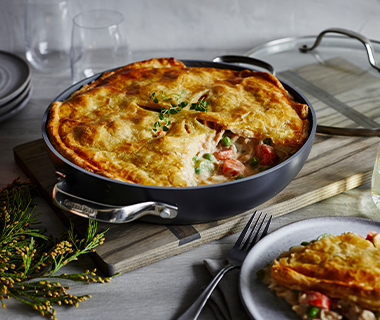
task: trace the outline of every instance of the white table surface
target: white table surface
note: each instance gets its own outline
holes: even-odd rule
[[[211,278],[203,264],[203,260],[209,258],[221,259],[225,257],[237,238],[236,234],[201,246],[195,249],[114,278],[109,284],[80,284],[70,283],[71,293],[76,295],[91,294],[92,298],[80,304],[79,308],[63,306],[56,306],[58,319],[137,319],[176,319],[198,296],[202,287],[208,284]],[[33,96],[25,109],[14,117],[0,124],[0,189],[15,178],[20,176],[23,181],[27,178],[13,159],[13,148],[21,144],[41,138],[41,117],[53,98],[70,85],[69,70],[60,75],[44,74],[32,70]],[[278,218],[274,219],[270,231],[292,222],[311,217],[343,215],[379,219],[380,213],[371,200],[370,184],[360,187]],[[38,314],[25,305],[13,299],[5,300],[7,308],[0,311],[0,319],[43,319]],[[43,199],[36,199],[38,212],[44,213],[38,218],[47,228],[49,234],[59,235],[64,226]],[[216,55],[227,53],[241,54],[244,52],[225,52],[170,52],[135,54],[134,61],[156,56],[174,56],[178,58],[211,59]],[[96,267],[89,257],[83,256],[78,261],[63,268],[62,272],[80,272]],[[199,319],[215,319],[211,309],[206,306]]]

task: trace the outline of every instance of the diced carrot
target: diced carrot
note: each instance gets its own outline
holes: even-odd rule
[[[223,160],[231,158],[235,156],[234,150],[230,149],[223,149],[218,151],[217,151],[213,154],[217,160]]]
[[[330,308],[331,303],[331,299],[327,296],[317,291],[309,291],[305,293],[306,295],[306,297],[304,301],[307,304],[313,305],[321,308],[329,310]]]
[[[255,145],[254,149],[255,155],[259,160],[260,165],[264,165],[265,166],[273,163],[276,159],[277,155],[273,147],[265,144],[257,144],[259,145]]]
[[[373,231],[369,231],[367,235],[366,240],[368,240],[372,242],[373,242],[373,238],[377,235],[377,232]]]
[[[229,176],[235,176],[243,173],[245,169],[245,168],[244,164],[239,161],[235,159],[226,159],[223,164],[222,171],[224,175]]]

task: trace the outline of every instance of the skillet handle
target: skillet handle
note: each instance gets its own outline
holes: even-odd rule
[[[213,59],[213,62],[217,62],[236,63],[243,63],[261,67],[265,69],[270,73],[275,76],[275,71],[273,66],[268,63],[261,60],[245,56],[233,55],[224,55],[222,56],[218,56]]]
[[[374,56],[374,51],[371,44],[371,41],[366,37],[361,34],[355,32],[350,30],[339,28],[331,28],[323,31],[317,36],[316,40],[313,45],[309,47],[306,45],[301,46],[299,49],[301,52],[306,53],[314,49],[318,46],[321,41],[323,36],[327,33],[335,33],[342,34],[355,39],[359,40],[364,46],[366,50],[369,62],[371,66],[375,69],[380,72],[380,67],[377,66],[377,63]]]
[[[63,190],[62,186],[66,183],[63,179],[54,185],[52,198],[55,205],[64,210],[85,218],[92,219],[107,223],[113,223],[117,224],[130,222],[146,215],[153,215],[165,219],[172,219],[177,216],[178,208],[175,206],[163,203],[151,201],[125,206],[113,206],[92,201],[73,195],[68,192]]]

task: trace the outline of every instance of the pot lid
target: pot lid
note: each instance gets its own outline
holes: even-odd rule
[[[317,132],[322,133],[341,135],[370,136],[380,136],[380,70],[376,62],[376,51],[380,61],[380,42],[368,39],[362,35],[345,29],[326,29],[317,36],[308,36],[284,38],[272,41],[258,46],[244,54],[252,58],[263,60],[273,66],[278,78],[294,86],[307,97],[316,112],[318,125]]]

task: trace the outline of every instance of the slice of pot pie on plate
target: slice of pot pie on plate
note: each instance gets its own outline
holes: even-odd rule
[[[303,319],[337,320],[341,319],[358,320],[374,320],[380,318],[380,234],[370,231],[366,239],[353,232],[348,232],[337,236],[326,235],[312,242],[293,247],[288,251],[284,252],[260,273],[264,283],[279,296],[283,298],[292,305],[292,309]]]
[[[297,151],[307,140],[309,131],[308,106],[294,101],[277,78],[267,73],[248,70],[240,71],[201,67],[187,67],[181,62],[173,58],[161,58],[138,62],[103,74],[96,80],[85,85],[64,101],[57,101],[52,103],[47,124],[49,138],[56,150],[73,163],[89,171],[111,178],[127,182],[147,185],[184,187],[219,183],[249,176],[267,169],[281,162]]]

